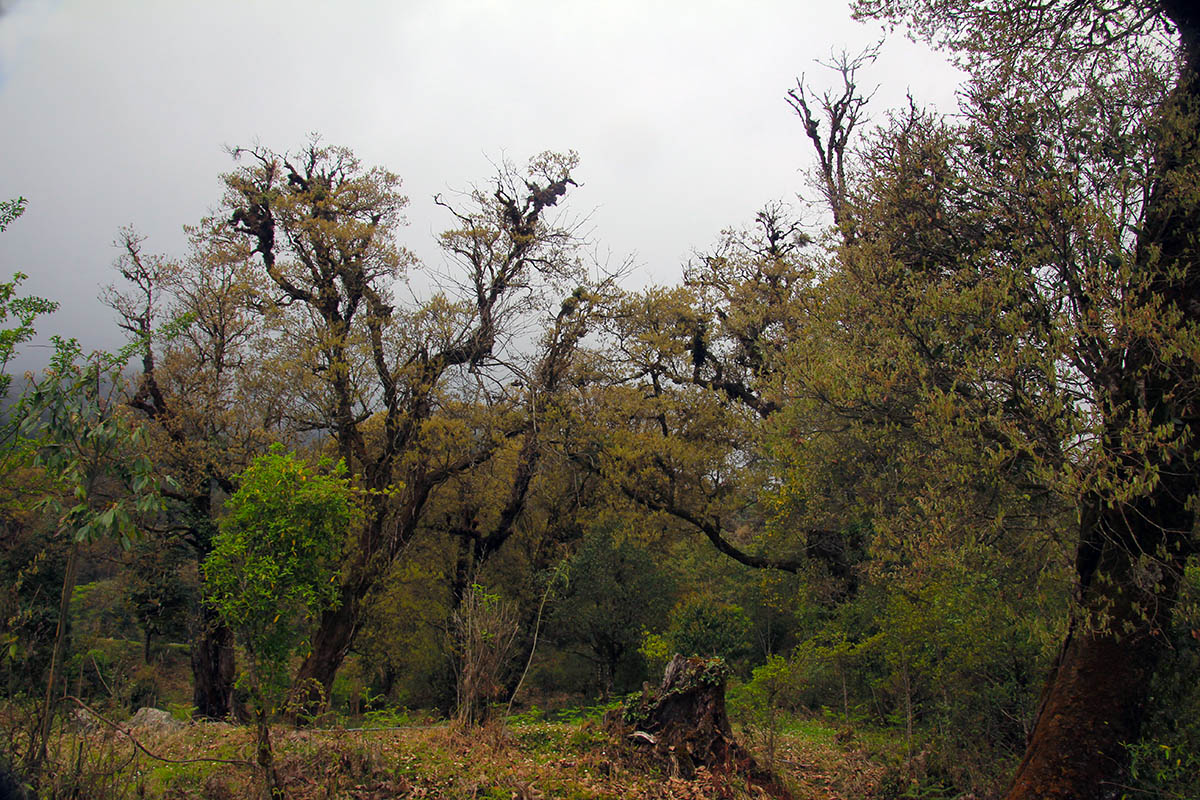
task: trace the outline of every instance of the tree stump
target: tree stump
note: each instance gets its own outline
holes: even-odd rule
[[[714,773],[738,773],[776,797],[790,797],[776,777],[756,764],[752,756],[734,739],[726,711],[725,690],[729,669],[721,658],[689,658],[676,654],[667,666],[661,686],[656,691],[644,686],[642,697],[625,705],[623,722],[634,730],[626,735],[638,747],[649,749],[657,759],[665,763],[671,776],[686,779],[694,777],[697,768],[702,766]]]

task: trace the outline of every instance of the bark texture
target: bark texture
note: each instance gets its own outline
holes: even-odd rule
[[[1080,549],[1080,568],[1088,578],[1083,590],[1084,609],[1088,611],[1069,634],[1043,696],[1043,703],[1023,761],[1019,767],[1009,797],[1013,800],[1119,797],[1127,762],[1126,744],[1138,738],[1152,678],[1164,650],[1163,630],[1168,622],[1170,601],[1177,593],[1178,583],[1167,570],[1155,590],[1139,586],[1139,579],[1133,572],[1135,561],[1126,548],[1102,538],[1097,553],[1087,541],[1089,532],[1098,538],[1113,511],[1084,520],[1085,543]],[[1143,542],[1150,538],[1152,532],[1143,530]],[[1098,628],[1102,613],[1107,622]]]
[[[361,613],[361,599],[365,591],[360,594],[352,588],[351,592],[344,592],[340,603],[334,608],[323,613],[318,627],[313,636],[311,651],[302,663],[293,682],[292,695],[287,716],[290,724],[303,724],[309,722],[326,709],[335,676],[350,649],[357,631],[357,622]]]

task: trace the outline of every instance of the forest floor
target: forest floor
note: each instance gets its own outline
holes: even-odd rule
[[[738,778],[700,771],[690,780],[671,778],[602,728],[596,719],[565,722],[512,722],[464,732],[445,723],[377,729],[274,730],[273,743],[280,774],[288,800],[383,800],[393,798],[471,798],[475,800],[598,800],[602,798],[654,798],[664,800],[738,800],[765,797],[765,791]],[[128,738],[111,730],[73,734],[60,740],[59,764],[70,765],[55,781],[72,796],[105,800],[159,798],[174,800],[230,800],[260,796],[261,784],[253,760],[252,729],[224,724],[191,724],[174,731],[134,731],[137,741],[156,757],[138,750]],[[888,770],[866,757],[852,742],[840,742],[834,728],[820,721],[793,721],[776,737],[774,767],[795,800],[854,800],[884,797]],[[766,763],[765,749],[758,748],[757,757]]]

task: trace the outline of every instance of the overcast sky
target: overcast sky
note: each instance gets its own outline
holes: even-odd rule
[[[796,199],[810,158],[801,127],[782,97],[800,74],[825,87],[835,78],[815,63],[842,49],[855,52],[884,37],[879,26],[853,22],[844,2],[815,0],[719,2],[708,0],[119,0],[0,0],[0,199],[26,196],[29,211],[0,236],[0,276],[27,272],[26,290],[63,304],[41,329],[80,338],[86,347],[114,347],[120,342],[109,312],[95,300],[99,286],[112,281],[113,241],[120,226],[133,225],[149,238],[147,248],[170,255],[183,253],[182,225],[196,221],[219,200],[218,175],[233,165],[222,147],[259,142],[278,151],[301,146],[309,132],[354,149],[367,165],[383,165],[401,176],[411,203],[403,243],[428,262],[441,262],[433,237],[448,223],[431,196],[487,178],[499,157],[521,162],[541,150],[576,150],[582,159],[570,208],[591,217],[592,242],[615,262],[633,257],[636,283],[675,283],[691,250],[711,245],[722,228],[747,222],[766,201]],[[939,56],[893,33],[875,64],[863,72],[864,84],[879,86],[872,116],[902,103],[909,90],[919,102],[951,110],[958,77]]]

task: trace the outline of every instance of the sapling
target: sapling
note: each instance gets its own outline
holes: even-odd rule
[[[250,694],[257,731],[257,759],[264,775],[266,797],[276,800],[283,797],[271,750],[269,721],[287,699],[290,683],[289,661],[303,643],[307,624],[338,601],[337,573],[346,533],[361,512],[343,465],[321,461],[315,470],[277,444],[270,452],[256,459],[239,477],[239,488],[229,500],[211,553],[204,563],[208,600],[241,642],[246,655],[246,668],[238,683]]]

